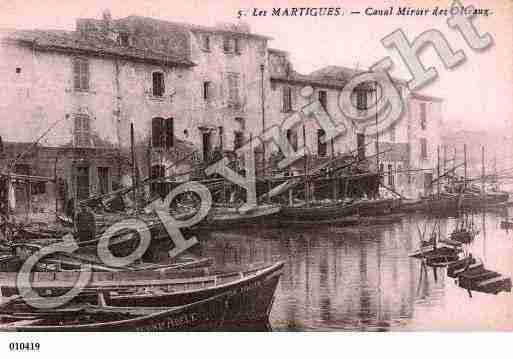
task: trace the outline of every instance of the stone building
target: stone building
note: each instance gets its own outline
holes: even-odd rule
[[[324,132],[317,122],[306,118],[304,123],[306,145],[314,159],[321,160],[327,157],[350,154],[368,158],[367,164],[369,169],[383,172],[382,183],[394,191],[406,197],[417,197],[431,192],[437,164],[437,148],[441,143],[441,130],[442,122],[441,109],[442,99],[409,91],[404,80],[393,78],[393,83],[401,97],[403,105],[403,114],[396,120],[378,131],[378,135],[352,125],[352,121],[346,117],[340,106],[340,97],[350,79],[364,72],[339,66],[329,66],[305,75],[295,72],[286,52],[270,49],[269,54],[271,77],[270,116],[274,124],[280,124],[293,113],[314,100],[318,100],[334,122],[346,124],[347,132],[332,141],[322,142]],[[372,83],[355,88],[350,97],[358,112],[372,119],[372,112],[376,94]],[[294,147],[303,146],[302,128],[284,129],[287,137]],[[310,97],[301,96],[301,89],[310,87],[314,90]],[[295,169],[301,173],[301,165]],[[374,129],[371,123],[369,130]]]
[[[30,143],[42,135],[37,148],[59,148],[57,176],[65,180],[67,197],[85,197],[106,192],[131,182],[130,125],[133,123],[138,172],[142,177],[187,173],[194,161],[207,160],[215,149],[230,150],[246,141],[249,133],[261,132],[262,87],[267,85],[265,64],[268,38],[251,34],[247,28],[224,25],[212,28],[181,24],[134,16],[114,21],[107,11],[102,19],[77,19],[76,31],[2,31],[0,72],[7,86],[0,96],[1,135],[7,148],[14,143]],[[30,168],[29,173],[39,175],[52,166],[37,166],[38,157],[25,157],[17,164]],[[13,158],[5,154],[4,169]],[[181,166],[170,166],[179,161]]]
[[[0,94],[0,133],[4,146],[0,159],[3,173],[8,170],[50,178],[57,184],[49,198],[82,198],[107,192],[132,182],[134,174],[141,178],[165,175],[188,179],[197,164],[206,164],[217,154],[232,151],[270,126],[279,124],[315,97],[335,122],[351,123],[341,115],[338,98],[347,81],[359,71],[335,66],[327,67],[306,75],[295,72],[286,52],[268,48],[269,37],[252,33],[245,24],[221,24],[211,27],[172,22],[136,16],[114,19],[106,11],[101,19],[77,19],[75,31],[39,30],[0,30],[0,74],[4,80],[4,90]],[[382,148],[386,141],[396,148],[394,156],[385,155],[380,164],[388,168],[391,163],[395,175],[399,167],[410,169],[433,168],[433,154],[439,141],[440,108],[438,99],[409,93],[401,82],[403,96],[408,102],[406,120],[378,137]],[[324,134],[314,120],[305,123],[305,138],[315,160],[323,161],[330,157],[351,154],[362,157],[373,154],[372,138],[348,125],[346,134],[325,144],[320,140]],[[350,95],[356,107],[365,113],[374,95],[369,87],[363,86]],[[285,135],[294,146],[303,144],[302,128],[290,128]],[[130,125],[134,127],[135,173],[132,169]],[[409,174],[407,183],[423,189],[426,176],[418,181]],[[257,151],[268,159],[277,150],[272,145]],[[314,91],[305,97],[299,90],[309,85]],[[29,147],[30,153],[14,162]],[[402,181],[394,179],[394,187]]]

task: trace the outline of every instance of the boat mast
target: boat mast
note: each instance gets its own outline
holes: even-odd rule
[[[308,158],[306,144],[306,134],[305,125],[303,121],[302,131],[303,139],[304,157],[304,189],[306,206],[309,207],[309,192],[308,173]]]
[[[485,192],[485,148],[483,144],[482,149],[482,168],[481,187],[481,193],[484,200]]]
[[[467,155],[466,144],[464,144],[464,189],[466,189],[467,185]]]

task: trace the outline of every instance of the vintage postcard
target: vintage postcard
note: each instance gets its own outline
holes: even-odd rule
[[[513,58],[513,1],[501,0],[328,1],[324,0],[189,1],[1,0],[0,5],[0,181],[0,332],[272,331],[337,332],[513,331]],[[10,352],[39,351],[38,341],[9,341]]]

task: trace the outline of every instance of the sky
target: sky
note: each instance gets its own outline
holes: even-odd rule
[[[454,129],[480,129],[513,136],[513,0],[472,0],[460,1],[465,6],[472,5],[477,8],[489,8],[492,15],[475,17],[473,22],[480,34],[490,33],[495,43],[485,51],[479,52],[470,49],[459,32],[447,27],[447,16],[365,16],[365,8],[384,9],[392,6],[395,12],[398,7],[427,8],[448,8],[452,2],[444,0],[365,1],[349,0],[344,1],[330,0],[212,0],[208,1],[192,0],[183,1],[117,0],[0,0],[0,28],[19,28],[74,29],[75,19],[80,17],[99,18],[105,9],[109,9],[114,19],[130,15],[148,16],[165,20],[187,22],[204,25],[214,25],[218,22],[237,22],[238,10],[250,11],[254,8],[271,10],[276,7],[340,7],[347,15],[336,17],[300,17],[246,16],[241,19],[250,25],[251,31],[272,37],[270,47],[288,51],[295,68],[298,72],[308,73],[325,66],[336,65],[365,69],[386,56],[390,56],[394,64],[392,75],[408,80],[411,76],[396,50],[383,47],[380,40],[396,30],[401,28],[410,41],[423,32],[433,29],[440,31],[446,38],[454,51],[463,50],[467,60],[461,65],[447,71],[432,48],[425,49],[420,56],[426,67],[434,66],[438,72],[438,78],[422,89],[423,93],[444,98],[443,113],[444,123]],[[361,15],[348,15],[349,11],[362,11]]]

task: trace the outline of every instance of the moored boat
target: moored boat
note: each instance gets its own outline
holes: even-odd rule
[[[86,288],[75,298],[74,303],[85,302],[92,304],[98,304],[98,292],[103,293],[106,305],[121,307],[168,307],[182,305],[206,299],[227,291],[233,294],[233,309],[225,321],[232,322],[250,321],[268,316],[267,309],[272,301],[283,268],[284,262],[279,262],[272,265],[245,271],[191,278],[155,279],[148,279],[148,272],[97,273]],[[58,275],[61,273],[53,273],[52,277],[32,281],[33,289],[41,296],[61,295],[69,290],[74,284],[76,275]],[[6,297],[19,294],[15,281],[11,284],[2,286],[2,295]],[[150,277],[156,278],[153,273]]]
[[[234,324],[226,321],[230,312],[234,311],[239,305],[238,299],[230,290],[211,297],[181,306],[169,308],[119,307],[106,307],[87,305],[75,309],[62,312],[50,312],[43,315],[36,313],[31,313],[19,316],[7,315],[1,318],[0,331],[40,331],[44,332],[93,331],[205,331],[226,329],[225,324]],[[266,314],[264,317],[254,316],[255,320],[266,320],[271,308],[272,300],[265,303],[267,307],[257,309]],[[248,318],[253,319],[254,313],[248,313]]]

